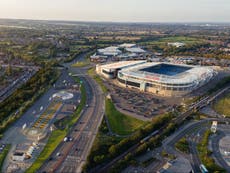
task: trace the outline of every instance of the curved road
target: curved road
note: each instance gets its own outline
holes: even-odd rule
[[[225,136],[224,132],[220,131],[218,131],[218,134],[214,136],[211,140],[212,147],[213,151],[213,154],[216,159],[221,166],[228,172],[230,172],[230,167],[223,158],[220,152],[219,145],[219,141]]]
[[[67,67],[73,76],[78,76],[82,80],[84,85],[86,89],[87,98],[86,105],[81,114],[79,119],[72,129],[68,134],[68,136],[72,137],[74,141],[66,142],[61,142],[59,145],[50,157],[39,170],[38,172],[64,172],[73,173],[78,172],[80,173],[85,162],[97,133],[100,125],[103,118],[105,108],[104,104],[104,96],[102,91],[100,87],[92,78],[87,75],[87,68],[75,68],[71,67],[71,63],[64,64],[64,66]],[[60,153],[60,156],[57,156],[57,153]]]

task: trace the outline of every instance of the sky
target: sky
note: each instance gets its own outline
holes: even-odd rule
[[[61,20],[84,21],[101,21],[124,22],[230,22],[230,0],[0,0],[0,18],[32,19],[47,20]]]

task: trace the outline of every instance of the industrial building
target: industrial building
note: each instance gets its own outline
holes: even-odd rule
[[[188,93],[196,89],[205,84],[215,75],[215,71],[210,67],[195,66],[176,64],[157,62],[135,61],[120,61],[122,62],[103,65],[97,65],[97,73],[107,78],[117,78],[117,83],[121,86],[128,88],[134,88],[144,92],[148,92],[164,96],[180,96]]]

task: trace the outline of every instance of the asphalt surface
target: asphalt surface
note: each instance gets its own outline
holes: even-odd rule
[[[201,120],[203,121],[195,122],[188,124],[169,137],[164,141],[163,142],[163,147],[166,151],[167,153],[175,155],[179,157],[183,157],[191,161],[193,169],[196,173],[199,172],[200,172],[199,167],[199,166],[201,163],[199,159],[198,152],[197,154],[196,144],[193,140],[194,137],[195,139],[195,136],[191,135],[197,128],[200,128],[208,124],[208,120]],[[188,139],[190,146],[189,144],[190,148],[191,158],[189,158],[188,159],[187,154],[184,154],[176,150],[175,150],[174,146],[176,142],[180,140],[183,137],[187,135],[189,135],[189,141]]]
[[[181,123],[195,111],[193,110],[199,110],[208,105],[214,101],[219,97],[225,93],[225,92],[229,91],[230,87],[230,86],[226,86],[226,87],[219,90],[208,96],[204,97],[200,100],[194,103],[189,106],[186,112],[182,113],[179,115],[174,119],[173,120],[174,123],[179,124]],[[114,164],[119,160],[126,156],[129,152],[130,153],[136,149],[139,145],[138,143],[131,147],[125,152],[121,154],[108,163],[108,164],[101,168],[98,168],[98,172],[105,172]],[[159,130],[158,135],[162,135],[161,134],[166,126],[165,127],[161,127]],[[152,136],[150,135],[145,138]]]
[[[79,76],[83,83],[86,89],[87,98],[86,105],[82,111],[79,119],[67,136],[72,137],[73,141],[66,142],[62,141],[49,158],[52,158],[48,160],[41,167],[38,172],[60,172],[73,173],[78,172],[80,173],[85,162],[97,133],[99,127],[103,118],[104,112],[104,96],[101,89],[95,81],[87,75],[87,68],[77,68],[71,67],[71,63],[65,64],[65,65],[69,70],[74,76]],[[60,156],[57,156],[57,153],[60,153]]]
[[[54,86],[53,86],[44,94],[26,111],[9,129],[4,133],[3,137],[0,141],[1,143],[8,144],[12,144],[12,147],[8,155],[10,156],[12,153],[16,145],[19,144],[31,143],[35,141],[29,138],[28,137],[24,132],[22,128],[22,127],[25,123],[29,129],[34,123],[47,108],[50,105],[51,101],[50,99],[54,93],[58,92]],[[68,75],[67,71],[63,70],[65,71],[62,71],[62,74],[56,82],[54,85],[59,86],[64,83],[62,82],[65,80],[73,84],[75,82]],[[6,159],[3,167],[5,171],[6,168],[9,164],[10,160]],[[53,120],[49,122],[49,123],[45,130],[45,131],[49,130],[49,126],[52,124]],[[74,100],[78,100],[79,99],[79,95],[74,95]],[[39,108],[43,107],[43,109],[42,110]]]
[[[212,139],[211,137],[211,142],[213,154],[216,159],[221,166],[228,172],[230,172],[230,167],[223,158],[221,153],[220,152],[219,146],[219,142],[225,135],[222,131],[218,131],[218,135],[217,133]]]

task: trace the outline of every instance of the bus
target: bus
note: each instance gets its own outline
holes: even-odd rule
[[[200,168],[201,172],[204,173],[208,173],[208,171],[206,167],[202,164],[201,163]]]

